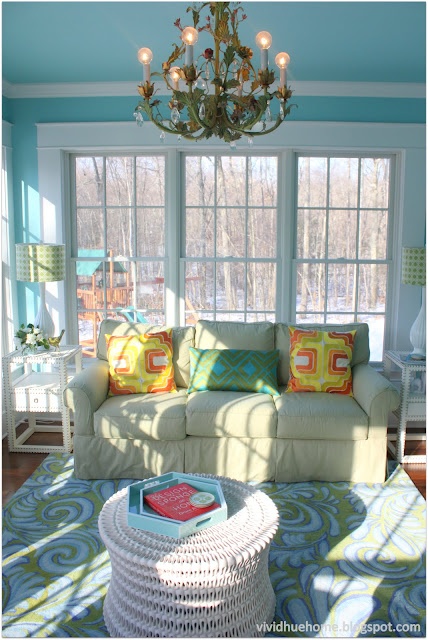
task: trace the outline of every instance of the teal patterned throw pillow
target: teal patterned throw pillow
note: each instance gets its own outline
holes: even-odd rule
[[[190,348],[190,378],[188,394],[196,391],[219,390],[256,392],[279,396],[277,385],[277,369],[279,357],[279,351],[227,350],[209,349],[205,350]]]

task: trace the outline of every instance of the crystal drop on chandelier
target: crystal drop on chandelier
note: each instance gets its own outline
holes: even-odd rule
[[[203,102],[201,102],[199,109],[199,117],[202,121],[205,118],[206,114],[205,106]]]
[[[143,126],[144,122],[144,120],[141,111],[137,110],[138,111],[135,111],[133,115],[135,119],[138,126],[141,127]]]
[[[272,122],[272,116],[270,108],[270,101],[267,102],[267,107],[265,113],[265,121],[268,122]]]
[[[175,126],[179,121],[180,119],[180,114],[178,109],[176,108],[178,107],[173,107],[173,108],[171,111],[171,120]]]
[[[194,87],[197,88],[198,88],[202,90],[203,91],[207,91],[207,85],[206,81],[200,75],[196,82],[195,80]],[[209,70],[208,72],[208,78],[209,76]]]

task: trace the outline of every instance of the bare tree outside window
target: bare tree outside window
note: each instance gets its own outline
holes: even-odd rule
[[[73,256],[75,265],[79,339],[85,355],[95,356],[96,337],[101,320],[108,317],[162,324],[165,319],[165,159],[164,155],[109,155],[100,157],[84,155],[74,157],[74,170],[77,253]]]
[[[298,173],[296,259],[297,276],[296,319],[301,322],[346,322],[363,321],[369,323],[370,333],[371,360],[382,361],[383,351],[388,268],[387,243],[390,214],[390,157],[341,157],[300,155],[298,159]]]
[[[277,206],[278,161],[276,156],[213,155],[205,156],[185,154],[185,229],[184,258],[186,262],[185,286],[186,310],[186,323],[193,324],[200,318],[243,320],[275,320],[277,280]]]
[[[181,162],[180,181],[176,186],[180,193],[177,226],[180,230],[180,240],[173,256],[167,256],[168,236],[166,211],[171,212],[171,203],[166,201],[166,155],[162,153],[137,153],[81,154],[72,156],[74,232],[72,261],[75,273],[79,341],[86,355],[94,355],[99,323],[107,317],[160,324],[165,323],[165,276],[174,269],[175,261],[166,269],[167,260],[176,261],[177,272],[181,261],[184,276],[177,291],[169,298],[176,306],[170,316],[176,313],[181,299],[185,324],[194,324],[201,318],[254,322],[288,320],[304,323],[329,323],[368,322],[370,329],[371,360],[381,362],[383,354],[389,261],[388,239],[391,222],[391,157],[362,154],[296,154],[295,220],[292,211],[283,211],[278,199],[279,186],[284,177],[279,174],[279,153],[218,152],[177,152],[177,168]],[[294,254],[288,256],[278,240],[280,221],[289,221],[294,233]],[[280,282],[287,262],[293,265],[293,294]],[[290,310],[290,318],[279,317],[278,299]]]

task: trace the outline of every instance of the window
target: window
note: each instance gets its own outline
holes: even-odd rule
[[[296,275],[296,322],[342,323],[358,321],[369,323],[371,360],[381,362],[383,351],[388,273],[388,237],[390,217],[390,189],[391,159],[387,157],[339,157],[298,155],[297,168]]]
[[[73,169],[75,204],[75,248],[73,258],[76,270],[76,289],[78,316],[79,343],[83,345],[86,355],[93,355],[99,323],[104,318],[109,317],[158,323],[163,323],[165,316],[164,274],[165,256],[165,155],[126,155],[104,156],[80,155],[74,157]]]
[[[278,262],[277,237],[278,206],[277,202],[278,160],[277,156],[186,155],[184,159],[184,207],[185,229],[182,251],[185,268],[185,322],[192,325],[200,318],[242,321],[275,320]]]
[[[225,153],[220,150],[195,152],[174,150],[163,153],[93,154],[85,153],[72,155],[73,233],[72,261],[75,265],[78,337],[86,355],[94,355],[99,323],[105,317],[161,324],[166,322],[191,325],[202,319],[246,321],[285,321],[331,323],[368,322],[370,329],[371,360],[382,361],[390,262],[393,156],[295,153]],[[295,191],[293,195],[293,158],[295,158]],[[282,166],[290,167],[286,176],[282,176]],[[294,224],[294,245],[289,233]]]

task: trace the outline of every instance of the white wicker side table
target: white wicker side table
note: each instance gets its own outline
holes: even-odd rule
[[[264,636],[263,623],[270,623],[274,616],[276,600],[268,573],[268,561],[269,547],[278,526],[278,512],[272,500],[261,491],[238,481],[217,477],[221,484],[228,507],[228,520],[180,540],[140,530],[127,525],[127,489],[118,492],[106,502],[99,517],[99,531],[110,555],[112,575],[104,605],[104,619],[111,637],[257,637]]]
[[[405,449],[406,439],[426,440],[425,430],[421,433],[406,435],[407,422],[416,421],[426,422],[426,361],[406,359],[406,352],[386,351],[384,359],[384,374],[390,381],[399,383],[400,393],[400,406],[394,413],[398,419],[396,442],[395,448],[389,440],[388,447],[399,463],[426,463],[426,455],[405,455]],[[400,371],[401,378],[399,382],[393,378],[394,369]],[[419,382],[419,388],[413,388],[414,384]]]
[[[3,395],[7,416],[8,444],[10,452],[71,452],[72,446],[70,420],[70,410],[64,405],[62,397],[63,392],[72,375],[68,369],[74,362],[76,373],[82,370],[82,350],[80,346],[62,346],[57,350],[45,350],[35,353],[23,353],[22,350],[13,351],[2,358],[4,391]],[[62,423],[61,429],[63,437],[63,445],[34,445],[26,442],[35,431],[46,431],[48,427],[39,427],[35,417],[35,413],[61,413]],[[23,433],[18,436],[16,430],[16,413],[28,414],[28,426]],[[11,365],[24,365],[24,374],[15,380],[12,376]],[[37,365],[38,371],[33,369],[33,365]]]

